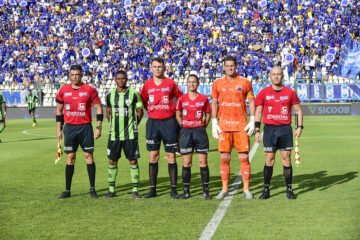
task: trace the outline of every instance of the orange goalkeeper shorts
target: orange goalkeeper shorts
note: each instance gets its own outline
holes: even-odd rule
[[[221,152],[225,152],[229,153],[233,150],[232,149],[234,145],[237,152],[249,152],[250,147],[250,143],[249,138],[246,132],[244,131],[238,131],[236,132],[221,132],[219,137],[218,146],[218,151]]]

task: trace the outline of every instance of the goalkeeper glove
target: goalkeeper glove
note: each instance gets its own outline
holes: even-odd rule
[[[218,124],[218,122],[217,118],[213,118],[212,121],[212,134],[213,138],[218,139],[219,139],[219,134],[222,132]]]
[[[254,116],[250,116],[250,120],[249,122],[244,129],[247,133],[248,136],[250,136],[254,134],[255,128],[255,118]]]

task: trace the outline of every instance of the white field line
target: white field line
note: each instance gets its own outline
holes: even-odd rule
[[[46,135],[40,134],[31,133],[30,131],[39,130],[45,129],[49,129],[50,127],[46,128],[37,128],[25,130],[22,131],[23,134],[28,135],[40,137],[55,137],[53,138],[57,137],[55,135],[53,136]],[[54,129],[55,131],[55,128]]]
[[[212,218],[207,225],[201,235],[199,239],[202,240],[210,240],[215,233],[223,218],[225,214],[233,199],[233,197],[237,192],[239,187],[242,182],[242,176],[238,175],[231,186],[230,187],[229,195],[222,200]],[[249,154],[249,161],[251,162],[258,148],[259,144],[259,143],[255,142]]]

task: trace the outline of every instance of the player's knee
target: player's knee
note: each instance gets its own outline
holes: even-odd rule
[[[157,163],[159,159],[159,151],[150,151],[150,163]]]
[[[239,159],[242,164],[245,163],[245,164],[249,164],[248,154],[246,153],[240,153],[239,155]]]
[[[87,164],[90,164],[94,163],[93,155],[94,154],[90,153],[85,152],[84,155],[85,160]]]
[[[129,164],[133,166],[136,166],[138,164],[137,160],[129,160]]]
[[[116,166],[117,165],[117,161],[115,160],[109,160],[109,165],[112,166]]]
[[[291,166],[291,161],[290,157],[286,158],[283,158],[282,160],[283,166],[287,167]]]
[[[170,163],[171,164],[176,163],[176,160],[175,153],[172,153],[166,152],[166,158],[169,164]]]

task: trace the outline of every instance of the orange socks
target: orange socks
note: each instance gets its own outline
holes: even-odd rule
[[[249,190],[249,186],[251,170],[251,167],[249,163],[248,156],[247,157],[239,156],[239,160],[241,165],[241,173],[243,181],[243,189],[244,191]]]
[[[221,162],[220,167],[222,183],[222,189],[224,192],[228,192],[228,185],[230,173],[230,154],[229,157],[221,157]]]

